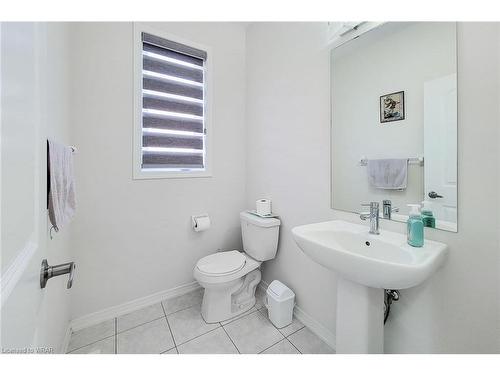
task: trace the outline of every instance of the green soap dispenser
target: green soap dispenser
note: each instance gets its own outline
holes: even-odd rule
[[[420,206],[419,204],[407,204],[411,208],[410,210],[409,217],[407,223],[407,241],[409,245],[416,247],[422,247],[424,243],[424,226],[423,222],[422,217],[419,210]]]
[[[430,203],[432,202],[424,201],[422,203],[422,208],[421,212],[422,220],[425,228],[426,227],[435,228],[436,222],[435,218],[431,209],[430,208]]]

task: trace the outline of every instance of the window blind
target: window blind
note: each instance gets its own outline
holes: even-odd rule
[[[204,114],[205,89],[204,70],[207,53],[201,50],[146,33],[142,33],[142,169],[182,170],[203,170],[205,166],[205,138],[206,134]]]

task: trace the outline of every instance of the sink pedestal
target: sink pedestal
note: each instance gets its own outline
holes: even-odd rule
[[[447,244],[426,240],[423,247],[417,248],[408,245],[406,235],[382,230],[379,235],[368,234],[367,227],[339,220],[305,225],[293,228],[292,233],[297,244],[310,259],[339,274],[337,303],[336,340],[338,353],[383,353],[384,341],[384,327],[383,323],[384,307],[384,289],[407,289],[420,284],[430,277],[445,261],[447,252]]]
[[[375,354],[379,353],[383,353],[384,331],[384,289],[366,287],[360,284],[339,277],[337,285],[336,349],[336,352],[340,354],[371,353]]]

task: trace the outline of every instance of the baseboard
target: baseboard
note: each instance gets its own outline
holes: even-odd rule
[[[329,345],[331,348],[336,349],[336,338],[334,333],[319,322],[310,315],[306,313],[304,309],[296,305],[294,309],[294,316],[313,332]],[[264,281],[260,282],[259,287],[265,291],[268,287],[268,283]]]
[[[195,281],[184,285],[160,292],[112,307],[96,312],[74,319],[70,322],[70,327],[73,332],[93,325],[98,324],[121,315],[126,314],[151,305],[166,299],[176,297],[190,292],[200,288],[200,285]]]
[[[335,334],[303,310],[303,309],[296,305],[294,310],[294,314],[296,318],[300,321],[314,333],[327,343],[331,348],[336,349],[336,339]]]
[[[60,349],[60,354],[64,354],[68,352],[67,351],[71,337],[72,330],[71,328],[71,324],[68,324],[64,338]]]

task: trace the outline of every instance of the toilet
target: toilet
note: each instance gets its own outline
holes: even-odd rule
[[[280,220],[276,218],[263,218],[247,212],[241,212],[240,217],[243,245],[243,252],[236,250],[220,252],[203,257],[198,261],[194,270],[194,277],[204,289],[204,293],[201,312],[204,319],[207,323],[214,323],[230,319],[251,309],[255,304],[255,290],[261,279],[260,266],[262,262],[275,258],[278,244]]]

